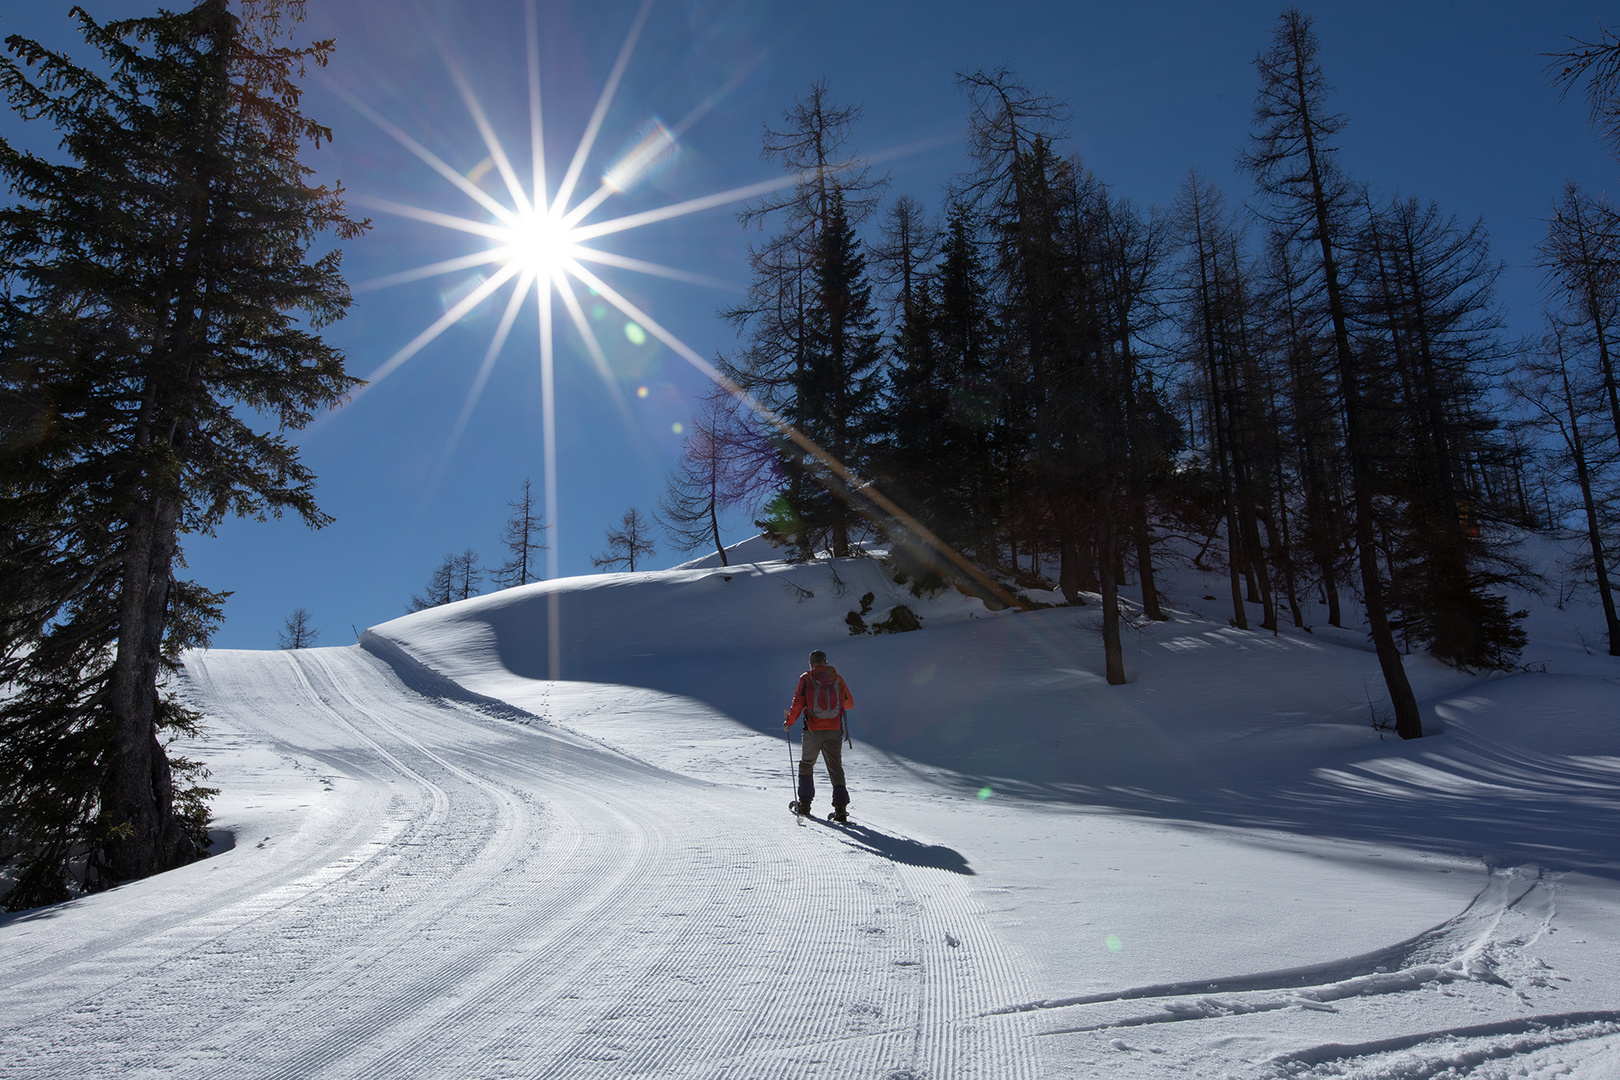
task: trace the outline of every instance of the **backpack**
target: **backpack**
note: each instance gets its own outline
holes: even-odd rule
[[[843,711],[840,698],[840,680],[835,675],[830,683],[824,683],[814,678],[810,678],[807,696],[807,713],[818,719],[831,719],[839,717]]]

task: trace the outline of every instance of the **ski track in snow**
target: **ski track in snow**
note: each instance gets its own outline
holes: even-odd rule
[[[1037,1031],[1039,1036],[1079,1036],[1200,1021],[1213,1023],[1280,1011],[1333,1013],[1386,996],[1431,995],[1453,983],[1501,988],[1516,996],[1524,1008],[1534,1007],[1529,990],[1554,987],[1559,974],[1526,951],[1552,928],[1556,912],[1552,886],[1533,867],[1497,870],[1475,900],[1457,916],[1413,938],[1373,953],[1300,968],[1014,1004],[995,1011],[1084,1017]],[[1360,1043],[1327,1043],[1257,1061],[1215,1053],[1219,1068],[1207,1072],[1181,1060],[1187,1074],[1229,1077],[1240,1075],[1279,1080],[1338,1077],[1360,1080],[1506,1080],[1510,1077],[1583,1077],[1595,1080],[1620,1076],[1620,1010],[1588,1010],[1563,1013],[1537,1013],[1509,1020],[1444,1028]],[[1200,1042],[1200,1055],[1224,1043],[1242,1044],[1242,1038],[1226,1034]],[[1106,1044],[1113,1051],[1139,1054],[1143,1047],[1118,1036]],[[1126,1003],[1152,1003],[1153,1011],[1095,1012]],[[1164,1046],[1152,1046],[1150,1053],[1165,1055]]]
[[[240,870],[229,854],[201,863],[184,888],[118,890],[52,913],[53,925],[0,954],[0,1075],[7,1077],[750,1077],[1035,1077],[1043,1074],[1026,1017],[993,1011],[1021,978],[957,874],[884,860],[828,827],[799,831],[785,812],[760,821],[760,795],[669,774],[545,730],[492,719],[468,704],[413,694],[380,659],[354,648],[203,657],[192,663],[191,691],[217,720],[319,769],[329,804],[309,809],[295,835],[265,838],[283,856]],[[97,934],[98,911],[145,904],[144,918],[103,919],[124,932]]]
[[[1160,999],[1177,1002],[1161,1013],[1052,1030],[1050,1034],[1186,1020],[1319,1004],[1350,998],[1396,993],[1426,985],[1473,980],[1511,986],[1497,968],[1518,964],[1523,947],[1545,932],[1553,918],[1553,900],[1537,875],[1529,878],[1520,870],[1494,873],[1485,889],[1456,917],[1405,942],[1368,954],[1301,968],[1209,980],[1142,987],[1117,992],[1037,1001],[998,1009],[1003,1012],[1027,1012],[1144,999]]]

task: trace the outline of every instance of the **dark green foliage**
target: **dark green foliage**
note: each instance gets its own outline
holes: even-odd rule
[[[897,605],[890,610],[888,617],[881,621],[872,624],[871,632],[875,634],[900,633],[915,631],[921,628],[921,618],[905,605]]]
[[[167,869],[196,857],[205,833],[204,797],[193,766],[168,761],[163,742],[196,722],[159,688],[185,649],[206,642],[226,597],[180,578],[182,533],[211,531],[226,515],[268,516],[291,509],[315,527],[329,520],[314,505],[313,478],[281,433],[255,430],[251,418],[265,415],[281,429],[301,427],[356,383],[317,331],[343,313],[349,300],[334,251],[311,261],[308,249],[327,235],[355,236],[338,192],[312,185],[298,152],[329,134],[298,111],[298,78],[307,62],[323,63],[331,42],[290,50],[273,42],[282,21],[297,22],[298,4],[263,0],[237,19],[222,0],[208,0],[189,11],[101,25],[77,10],[83,36],[102,55],[106,76],[14,35],[0,64],[0,81],[14,112],[51,125],[62,137],[60,161],[0,146],[0,169],[15,201],[0,211],[0,494],[0,678],[12,691],[0,704],[0,827],[16,841],[19,884],[6,901],[14,908],[63,897],[77,865],[89,889]]]
[[[801,177],[789,191],[752,204],[740,216],[746,225],[771,219],[779,231],[749,255],[754,273],[746,302],[725,314],[747,332],[747,343],[736,360],[722,364],[733,381],[776,415],[776,441],[781,477],[780,499],[768,507],[761,526],[778,543],[791,544],[799,558],[810,558],[824,549],[845,557],[867,511],[865,498],[851,489],[846,476],[868,463],[882,350],[862,246],[855,229],[871,211],[884,180],[871,178],[860,160],[841,155],[859,109],[833,107],[824,83],[817,83],[784,114],[785,129],[766,131],[764,153]]]
[[[834,187],[813,254],[815,289],[809,312],[805,363],[795,386],[799,430],[851,470],[865,469],[876,423],[881,345],[862,246],[847,215],[843,191]],[[849,555],[851,533],[859,519],[858,500],[824,464],[795,447],[784,447],[785,469],[804,473],[813,481],[800,487],[794,508],[803,529],[811,536],[825,538],[834,556]]]

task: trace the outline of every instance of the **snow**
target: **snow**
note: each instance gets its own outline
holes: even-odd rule
[[[209,717],[206,734],[178,749],[212,768],[220,854],[180,871],[0,921],[0,1077],[875,1077],[1612,1078],[1620,1075],[1620,662],[1591,651],[1603,624],[1589,607],[1531,597],[1524,671],[1478,677],[1408,657],[1430,737],[1406,744],[1373,728],[1382,685],[1363,635],[1351,630],[1236,631],[1212,601],[1221,582],[1184,566],[1165,575],[1174,619],[1126,631],[1128,686],[1102,681],[1097,606],[998,613],[955,591],[916,595],[878,557],[791,565],[759,540],[670,570],[564,579],[471,599],[373,627],[351,648],[189,654],[183,690]],[[789,816],[793,753],[779,719],[809,648],[825,648],[853,690],[850,826]],[[851,636],[844,616],[872,592],[870,624],[903,603],[922,617],[921,632]],[[563,682],[549,679],[553,606]],[[1550,541],[1530,540],[1532,556],[1551,565]]]

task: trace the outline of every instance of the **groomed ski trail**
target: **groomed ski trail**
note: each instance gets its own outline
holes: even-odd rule
[[[264,838],[239,830],[236,849],[181,871],[66,905],[9,928],[0,963],[0,1074],[9,1077],[749,1077],[1035,1077],[1043,1074],[1026,1017],[992,1011],[1028,991],[957,874],[893,862],[826,829],[797,830],[772,793],[708,783],[657,769],[546,725],[493,717],[474,704],[420,695],[375,656],[353,647],[280,653],[212,652],[189,658],[187,692],[207,713],[222,747],[265,745],[309,774],[308,790],[269,816]]]

